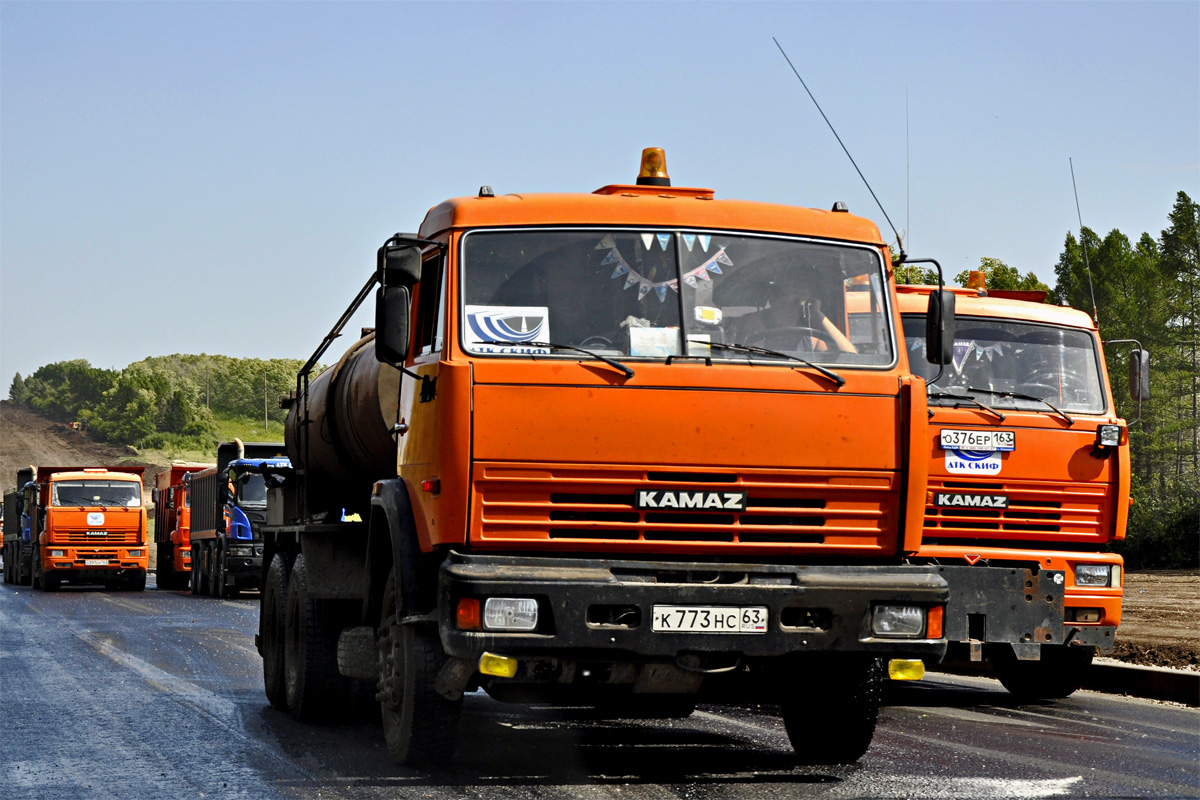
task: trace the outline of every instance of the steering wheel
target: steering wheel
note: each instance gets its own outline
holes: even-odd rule
[[[1018,390],[1020,393],[1052,401],[1058,403],[1059,389],[1049,384],[1039,383],[1027,383],[1019,385]]]
[[[577,346],[582,347],[593,347],[600,345],[610,349],[614,348],[611,340],[603,336],[597,335],[591,335],[584,340]]]
[[[744,344],[782,351],[817,352],[812,340],[816,339],[824,343],[828,352],[839,353],[840,349],[831,335],[826,331],[804,326],[785,326],[765,329],[751,334]]]

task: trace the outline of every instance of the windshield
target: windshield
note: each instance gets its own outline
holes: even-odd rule
[[[463,240],[463,283],[464,345],[470,352],[488,354],[560,355],[576,359],[581,355],[560,347],[585,348],[597,354],[624,358],[711,357],[716,360],[792,363],[787,356],[842,365],[888,366],[895,361],[882,260],[877,249],[771,237],[685,231],[579,230],[472,231]],[[847,296],[858,295],[868,322],[851,331],[847,324]],[[779,353],[748,353],[708,347],[705,342],[746,345]]]
[[[134,482],[101,480],[80,480],[53,482],[52,506],[68,506],[141,507],[140,485]]]
[[[267,506],[266,489],[264,475],[257,473],[246,473],[241,476],[241,485],[238,498],[238,506]]]
[[[1088,331],[991,318],[958,317],[956,324],[953,363],[946,365],[941,378],[929,387],[931,393],[970,393],[968,387],[995,392],[1012,392],[1046,400],[1066,412],[1103,413],[1106,405],[1094,337]],[[911,369],[929,381],[937,374],[938,366],[928,362],[925,355],[925,316],[905,314],[903,318],[904,331],[909,350]],[[978,399],[996,408],[1008,409],[1047,410],[1044,404],[1032,400],[979,394]],[[930,404],[953,404],[953,398],[930,397]]]

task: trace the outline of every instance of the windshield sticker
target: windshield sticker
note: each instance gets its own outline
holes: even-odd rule
[[[638,327],[631,326],[629,330],[630,342],[630,355],[635,356],[664,358],[668,356],[679,355],[679,329],[675,327],[656,328]]]
[[[532,346],[525,343],[550,340],[548,307],[489,306],[467,305],[465,309],[467,324],[467,342],[471,350],[482,353],[549,353],[548,348]]]
[[[945,467],[948,472],[956,474],[995,475],[1001,473],[1002,463],[1000,451],[981,451],[977,452],[946,449],[945,454]]]
[[[700,323],[712,325],[720,325],[723,318],[723,313],[722,309],[718,307],[702,306],[696,306],[694,310],[695,320]]]

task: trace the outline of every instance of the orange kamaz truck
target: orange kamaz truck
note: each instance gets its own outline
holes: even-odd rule
[[[143,467],[116,466],[101,468],[67,467],[38,467],[25,472],[31,478],[19,488],[21,517],[11,541],[6,528],[6,556],[15,567],[14,580],[48,591],[57,590],[63,582],[101,584],[140,592],[145,588],[148,565],[147,516],[142,493]]]
[[[155,507],[156,582],[159,589],[183,589],[189,586],[191,563],[190,529],[191,523],[191,505],[189,496],[183,479],[185,475],[209,468],[215,465],[174,462],[170,467],[157,475],[152,497]]]
[[[1129,432],[1114,406],[1099,334],[1092,319],[1082,311],[1044,304],[1044,293],[986,291],[982,273],[974,273],[969,288],[957,289],[953,359],[941,368],[925,360],[923,338],[929,294],[937,287],[900,286],[899,301],[911,364],[929,380],[930,425],[925,440],[930,465],[922,544],[910,563],[935,566],[952,590],[944,621],[950,659],[987,662],[1006,688],[1022,698],[1060,698],[1078,689],[1095,653],[1111,650],[1121,617],[1123,560],[1108,545],[1125,537],[1130,487]]]
[[[713,190],[672,186],[660,151],[648,150],[637,181],[579,194],[496,194],[489,188],[432,207],[416,234],[398,234],[385,241],[370,279],[298,376],[285,433],[291,469],[273,473],[269,486],[259,636],[266,693],[272,704],[302,719],[338,714],[356,693],[379,702],[388,752],[407,765],[443,761],[453,755],[464,693],[481,689],[500,701],[586,705],[612,715],[685,716],[701,701],[777,703],[798,758],[809,763],[853,762],[871,744],[884,676],[916,676],[922,658],[941,658],[947,586],[937,567],[903,563],[919,546],[925,503],[928,432],[924,382],[910,373],[896,310],[889,251],[874,224],[836,204],[829,211],[717,198]],[[373,289],[377,324],[332,367],[314,376],[312,368]],[[851,285],[868,299],[862,338],[848,341],[846,295]]]

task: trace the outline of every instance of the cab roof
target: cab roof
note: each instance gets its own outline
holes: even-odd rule
[[[1086,329],[1096,331],[1096,326],[1090,316],[1084,312],[1070,307],[978,295],[977,290],[957,287],[945,287],[953,290],[956,296],[955,316],[981,316],[1042,323]],[[923,285],[919,286],[903,285],[897,287],[900,313],[924,313],[927,307],[928,295],[939,287]]]
[[[430,209],[420,229],[420,237],[429,238],[450,229],[544,225],[600,225],[713,229],[800,235],[880,246],[884,245],[877,226],[868,219],[840,211],[828,211],[777,204],[738,200],[718,200],[711,189],[661,186],[609,185],[590,193],[518,194],[452,198]]]

